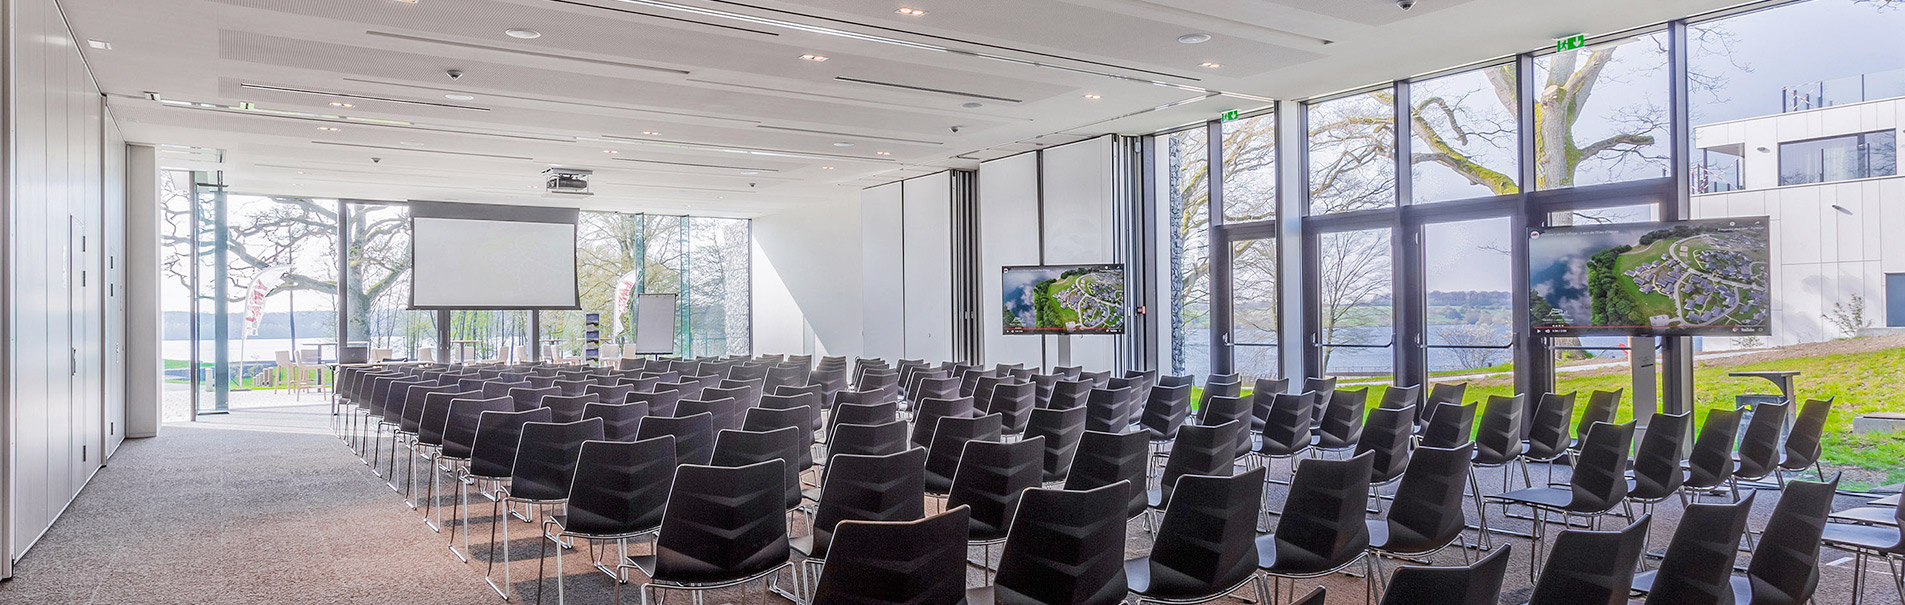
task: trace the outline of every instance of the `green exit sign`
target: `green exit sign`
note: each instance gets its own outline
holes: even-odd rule
[[[1572,36],[1556,40],[1556,52],[1564,52],[1584,48],[1586,45],[1586,36],[1583,34],[1577,34]]]
[[[1227,122],[1240,119],[1240,113],[1236,110],[1229,110],[1220,114],[1220,121]]]

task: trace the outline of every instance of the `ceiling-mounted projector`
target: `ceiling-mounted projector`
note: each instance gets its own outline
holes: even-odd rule
[[[547,192],[553,194],[576,195],[593,195],[589,189],[589,180],[592,174],[592,170],[565,168],[549,168],[543,172],[545,179]]]

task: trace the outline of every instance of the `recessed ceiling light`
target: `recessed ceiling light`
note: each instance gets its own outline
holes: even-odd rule
[[[809,53],[801,55],[799,59],[816,62],[823,62],[828,60],[827,56]]]
[[[451,94],[446,94],[444,98],[452,100],[463,101],[475,100],[475,96],[464,94],[457,94],[453,93]]]
[[[343,108],[353,108],[354,104],[349,103],[345,102],[331,102],[330,106],[334,107]]]
[[[1185,44],[1198,44],[1206,42],[1212,39],[1212,35],[1205,33],[1189,33],[1177,37],[1178,42]]]
[[[112,50],[112,46],[110,43],[98,40],[88,40],[87,43],[92,48],[100,50]]]
[[[875,154],[882,156],[890,156],[891,154],[890,152],[886,151],[879,151]]]
[[[525,28],[511,28],[504,31],[507,35],[514,38],[523,39],[534,39],[539,38],[543,35],[539,31]]]
[[[340,131],[340,129],[336,127],[326,126],[321,126],[317,129],[321,131],[336,132]]]
[[[969,102],[962,104],[962,107],[970,109],[974,109],[983,107],[983,103],[973,102]]]
[[[1090,93],[1083,95],[1085,99],[1092,100],[1098,100],[1102,98],[1102,96],[1098,94]]]
[[[833,170],[834,168],[830,166],[821,166],[820,168],[823,170]]]
[[[759,171],[747,170],[749,171],[743,171],[739,173],[742,175],[747,175],[751,176],[760,174]]]
[[[413,4],[417,4],[419,0],[393,0],[401,3]]]
[[[648,136],[658,136],[662,133],[655,131],[642,131],[641,134]]]
[[[896,10],[897,13],[912,16],[922,16],[926,14],[926,11],[920,9],[908,7],[902,7]]]
[[[851,142],[846,142],[842,141],[833,143],[833,146],[838,147],[851,147],[855,144]]]
[[[620,153],[616,150],[605,150],[602,152],[609,154],[615,154]]]
[[[1205,62],[1201,64],[1202,67],[1210,69],[1216,69],[1221,67],[1221,64],[1213,62]]]

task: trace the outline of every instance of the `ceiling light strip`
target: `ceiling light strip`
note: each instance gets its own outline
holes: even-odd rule
[[[612,159],[618,161],[675,166],[720,169],[724,170],[751,171],[778,173],[778,169],[698,163],[617,157]]]
[[[571,0],[549,0],[553,2],[560,4],[615,12],[671,21],[681,22],[717,28],[771,36],[780,36],[775,32],[758,30],[746,28],[655,14],[638,11],[602,6]]]
[[[421,149],[406,147],[399,147],[325,141],[311,141],[311,144],[359,148],[448,155],[529,161],[535,161],[532,157],[452,151]]]
[[[345,98],[412,105],[486,112],[491,111],[489,108],[443,103],[394,98],[360,94],[329,91],[323,91],[253,83],[241,83],[239,87],[247,89],[339,98]]]
[[[680,69],[617,61],[574,56],[447,40],[372,30],[367,30],[365,34],[375,36],[421,43],[442,45],[468,49],[484,50],[543,58],[572,61],[677,75],[689,75],[690,71]]]
[[[570,143],[576,142],[578,138],[493,131],[488,132],[482,131],[430,126],[400,121],[276,110],[167,99],[159,102],[164,106],[227,114],[336,123],[344,123],[428,132],[495,137],[549,142]]]
[[[779,131],[819,135],[834,137],[843,137],[913,144],[932,145],[944,145],[942,141],[936,141],[851,133],[798,128],[760,124],[756,128]]]
[[[638,108],[603,104],[494,93],[482,93],[487,97],[582,107],[624,111],[720,121],[759,124],[758,120],[681,112]],[[458,89],[356,78],[342,78],[346,81],[431,91],[461,93],[466,92]]]

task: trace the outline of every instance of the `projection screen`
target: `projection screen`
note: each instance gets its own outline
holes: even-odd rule
[[[571,310],[580,309],[577,283],[576,246],[578,211],[574,209],[412,201],[411,206],[411,308],[419,310],[454,309]]]

